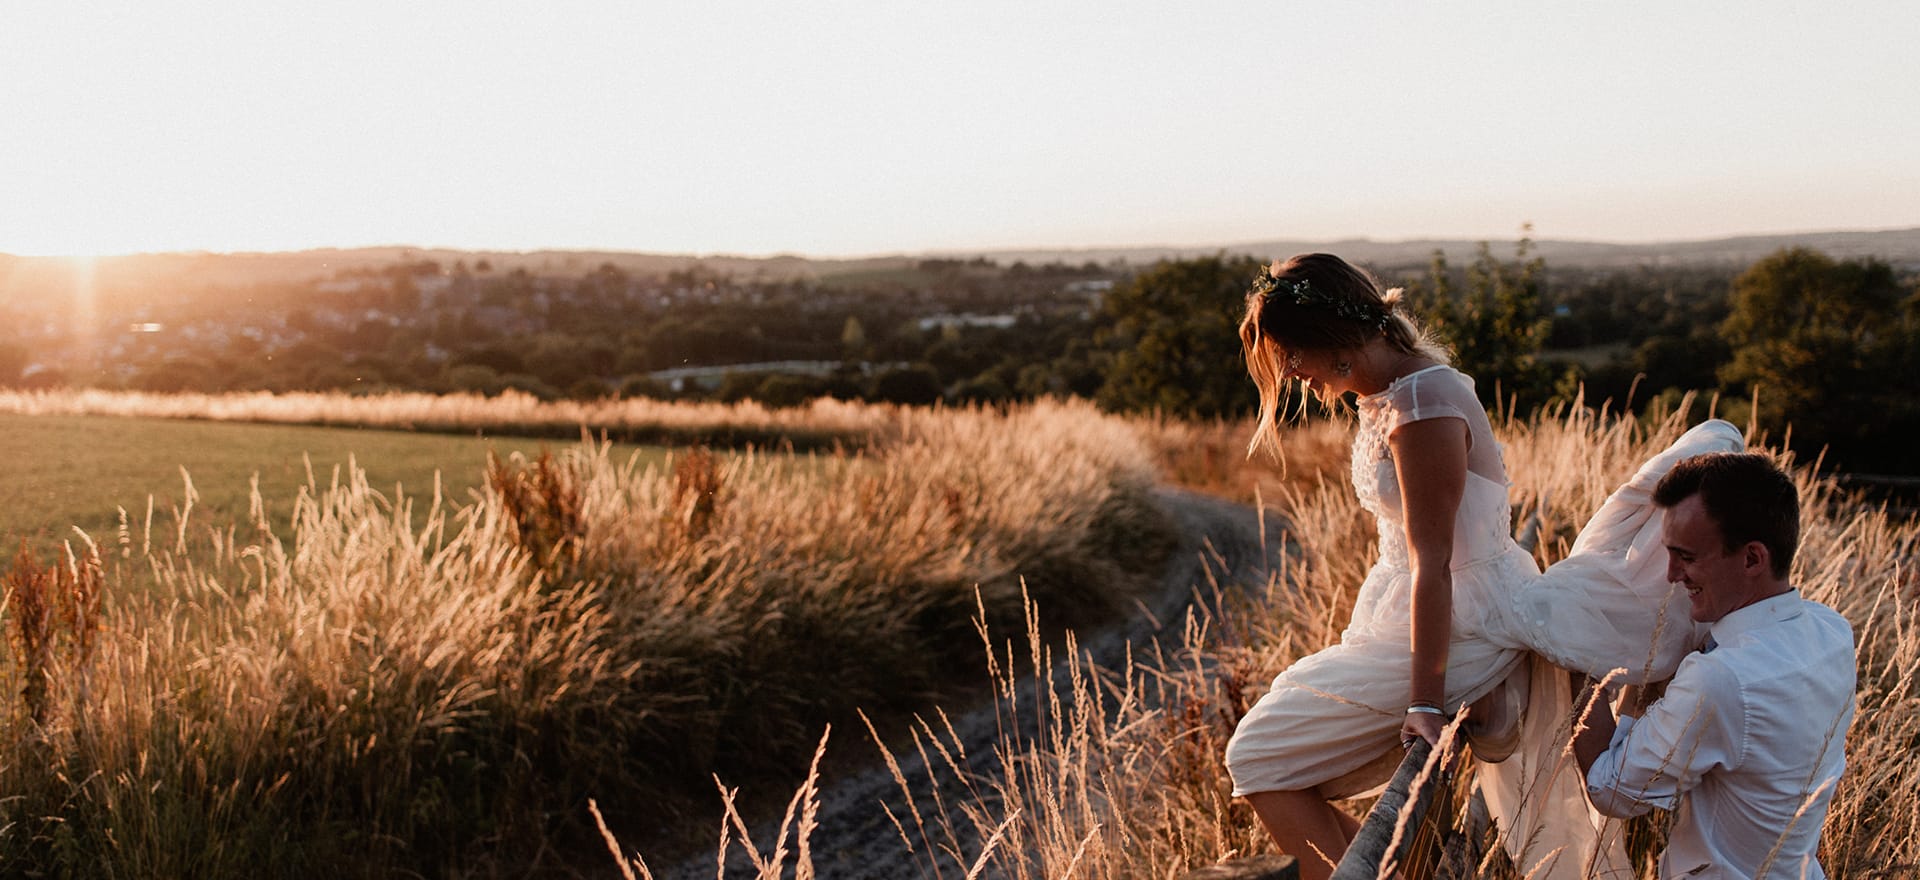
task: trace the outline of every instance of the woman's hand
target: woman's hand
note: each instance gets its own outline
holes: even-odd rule
[[[1403,747],[1410,747],[1414,738],[1423,738],[1436,747],[1447,723],[1445,716],[1428,713],[1409,713],[1403,722],[1400,736]]]

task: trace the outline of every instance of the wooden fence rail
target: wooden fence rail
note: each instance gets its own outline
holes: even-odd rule
[[[1383,875],[1382,866],[1394,866],[1384,876],[1393,877],[1392,869],[1409,880],[1428,877],[1439,854],[1439,836],[1447,831],[1452,780],[1461,760],[1461,750],[1457,744],[1438,750],[1421,739],[1410,748],[1387,787],[1365,819],[1357,835],[1333,874],[1334,880],[1375,880]]]

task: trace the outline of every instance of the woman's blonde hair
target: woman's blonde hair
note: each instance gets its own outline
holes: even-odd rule
[[[1308,253],[1269,265],[1251,284],[1239,330],[1248,369],[1260,392],[1259,419],[1249,445],[1249,455],[1263,445],[1278,457],[1277,435],[1288,370],[1286,364],[1290,352],[1357,350],[1375,338],[1384,338],[1394,349],[1447,363],[1449,355],[1403,311],[1401,288],[1383,289],[1371,274],[1332,254]]]

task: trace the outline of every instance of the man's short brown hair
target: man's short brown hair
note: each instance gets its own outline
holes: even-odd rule
[[[1653,500],[1661,508],[1670,508],[1697,494],[1706,512],[1722,532],[1723,549],[1729,552],[1757,540],[1769,550],[1774,576],[1786,579],[1799,541],[1799,497],[1791,478],[1766,455],[1750,453],[1711,453],[1690,457],[1679,462],[1655,485]]]

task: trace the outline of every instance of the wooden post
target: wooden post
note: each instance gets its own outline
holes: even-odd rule
[[[1432,869],[1434,836],[1420,833],[1437,799],[1449,798],[1453,774],[1459,763],[1461,748],[1448,742],[1438,751],[1424,740],[1417,740],[1408,751],[1396,773],[1366,818],[1333,875],[1334,880],[1375,880],[1381,876],[1382,865],[1392,864],[1397,873],[1386,875],[1410,878],[1425,877]],[[1404,816],[1405,828],[1395,838]],[[1446,812],[1442,803],[1439,815]]]

